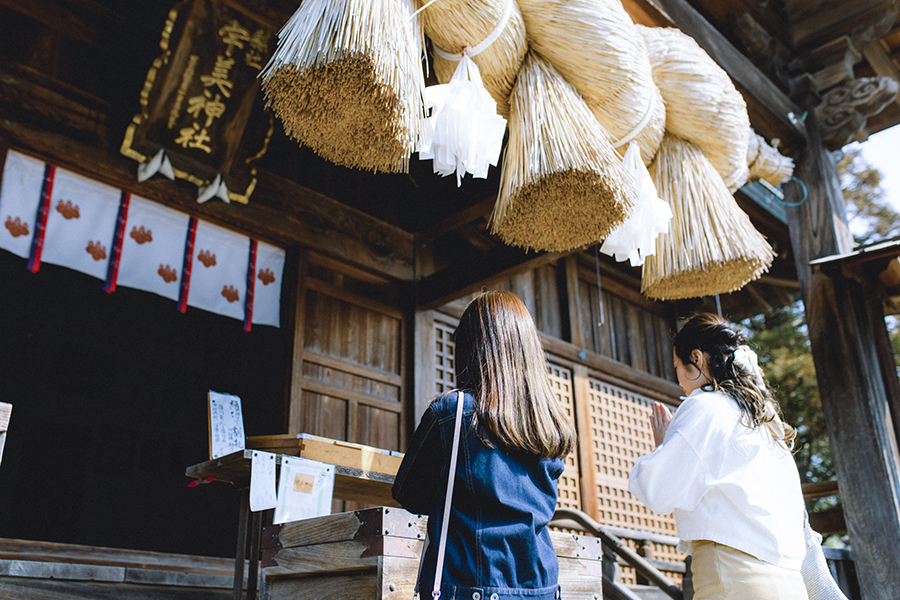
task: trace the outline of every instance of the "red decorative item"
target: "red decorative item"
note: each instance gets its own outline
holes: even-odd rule
[[[239,301],[239,294],[235,287],[231,285],[224,286],[221,294],[229,303],[233,303]]]

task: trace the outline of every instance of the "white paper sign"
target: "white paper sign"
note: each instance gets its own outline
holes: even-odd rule
[[[298,457],[283,456],[282,460],[277,501],[273,522],[277,524],[330,514],[335,476],[333,465]]]
[[[275,508],[276,504],[276,455],[266,452],[254,451],[252,455],[251,466],[250,501],[250,510],[255,512]]]
[[[210,389],[209,394],[210,459],[215,459],[244,449],[245,441],[240,398],[232,395],[215,392]]]

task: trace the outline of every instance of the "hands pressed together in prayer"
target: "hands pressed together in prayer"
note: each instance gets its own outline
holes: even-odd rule
[[[650,422],[656,446],[662,445],[669,423],[672,419],[672,414],[666,406],[656,401],[653,405],[650,418]]]

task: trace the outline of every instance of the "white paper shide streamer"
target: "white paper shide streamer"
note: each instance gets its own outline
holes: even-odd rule
[[[490,166],[497,166],[507,121],[497,114],[497,105],[484,86],[477,66],[468,55],[463,55],[449,83],[427,87],[425,91],[426,110],[430,110],[431,114],[424,122],[418,149],[420,160],[433,159],[434,172],[446,176],[455,172],[458,187],[467,171],[477,178],[486,178]]]
[[[659,198],[651,177],[641,158],[639,146],[632,140],[627,149],[623,161],[623,167],[633,181],[637,199],[630,217],[626,220],[607,237],[600,249],[604,254],[613,256],[619,263],[629,259],[631,266],[642,266],[645,258],[655,252],[657,235],[668,231],[673,214],[667,202]]]

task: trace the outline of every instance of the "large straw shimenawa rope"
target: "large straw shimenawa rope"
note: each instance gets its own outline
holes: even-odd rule
[[[278,49],[261,75],[267,99],[289,135],[324,158],[340,165],[376,171],[405,172],[419,136],[421,121],[424,116],[421,23],[411,17],[413,12],[412,0],[306,0],[279,33]]]
[[[668,202],[674,214],[669,232],[658,236],[656,253],[646,258],[643,268],[642,292],[649,297],[664,300],[709,296],[735,291],[767,271],[774,257],[773,251],[762,235],[753,226],[748,216],[740,208],[704,154],[695,145],[667,132],[650,171],[660,197]]]
[[[745,184],[748,176],[747,153],[750,125],[745,101],[723,69],[688,35],[675,28],[652,28],[636,26],[643,36],[647,48],[654,81],[658,87],[666,104],[666,130],[694,144],[702,150],[722,178],[729,190],[733,191]]]
[[[636,138],[645,164],[649,164],[656,152],[665,129],[666,109],[653,82],[647,52],[633,23],[618,0],[518,0],[526,26],[526,34],[530,47],[550,62],[581,95],[598,120],[609,133],[614,145],[623,154],[629,141]]]
[[[524,22],[516,0],[483,0],[476,3],[469,0],[437,0],[422,10],[421,16],[426,34],[436,48],[432,55],[435,73],[440,84],[449,82],[458,64],[456,60],[446,58],[441,54],[458,54],[468,47],[470,58],[477,64],[485,87],[497,104],[497,113],[506,118],[509,113],[509,96],[527,50]],[[428,0],[418,0],[420,5],[426,5]],[[484,42],[485,47],[475,49]]]
[[[548,251],[563,251],[598,242],[628,217],[635,201],[633,186],[628,180],[619,157],[610,145],[608,134],[598,122],[574,88],[547,62],[533,52],[528,52],[510,98],[509,139],[502,163],[500,192],[491,219],[492,230],[508,244]]]
[[[751,129],[749,137],[747,160],[750,180],[762,179],[774,186],[778,186],[791,178],[794,168],[794,161],[789,157],[781,155],[776,148],[768,144],[764,138]]]

